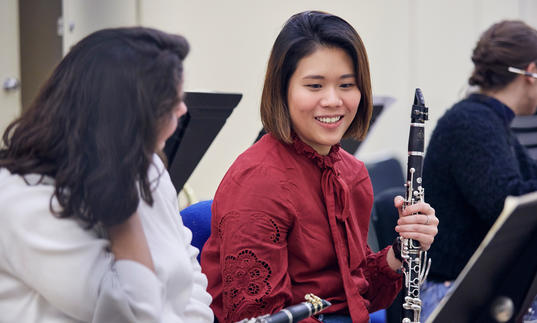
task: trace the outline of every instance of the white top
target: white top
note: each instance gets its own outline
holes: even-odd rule
[[[206,292],[207,281],[196,258],[199,251],[190,245],[192,235],[190,230],[184,226],[179,215],[176,192],[168,174],[159,158],[155,154],[154,162],[149,171],[149,178],[155,188],[153,192],[154,204],[152,208],[142,200],[138,208],[155,267],[156,275],[143,265],[129,260],[114,261],[113,255],[107,249],[109,242],[97,234],[96,230],[85,230],[79,222],[71,218],[61,219],[52,215],[49,206],[54,187],[51,182],[29,185],[19,175],[13,175],[5,169],[0,169],[0,322],[143,322],[213,322],[213,315],[209,305],[212,297]],[[37,175],[28,175],[26,180],[35,183]],[[157,182],[158,170],[162,173]]]

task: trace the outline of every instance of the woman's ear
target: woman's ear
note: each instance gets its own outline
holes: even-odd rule
[[[537,74],[537,65],[535,62],[531,62],[526,69],[526,73],[527,72],[534,74],[534,75]],[[535,77],[531,76],[526,76],[525,78],[531,83],[537,82],[537,80]]]

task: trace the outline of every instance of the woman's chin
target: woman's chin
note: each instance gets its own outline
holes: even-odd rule
[[[165,142],[161,142],[157,143],[157,145],[155,150],[157,151],[155,152],[161,152],[163,151],[165,146]]]

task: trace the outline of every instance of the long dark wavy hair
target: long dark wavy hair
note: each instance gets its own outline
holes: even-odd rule
[[[98,223],[107,226],[121,223],[134,213],[141,198],[152,206],[153,199],[147,172],[157,146],[158,132],[171,116],[174,106],[180,102],[183,68],[182,62],[189,51],[189,45],[185,38],[148,28],[136,27],[100,30],[88,36],[75,45],[55,69],[30,107],[16,120],[9,125],[3,136],[3,146],[0,150],[0,167],[6,168],[15,175],[38,174],[52,177],[55,181],[55,188],[50,205],[51,212],[61,217],[72,217],[80,219],[90,228]],[[62,209],[54,210],[51,203],[56,197]]]

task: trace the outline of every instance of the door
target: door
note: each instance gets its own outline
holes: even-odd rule
[[[18,116],[21,110],[20,87],[19,34],[18,7],[18,0],[2,0],[0,3],[0,43],[2,48],[0,51],[0,132],[2,135],[6,127],[12,120]]]

